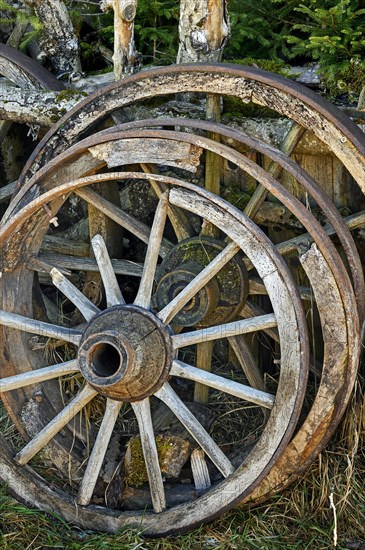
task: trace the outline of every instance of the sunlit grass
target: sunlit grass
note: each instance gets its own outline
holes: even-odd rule
[[[70,550],[88,549],[92,550],[151,549],[155,550],[206,549],[218,550],[249,549],[272,550],[284,549],[297,550],[309,549],[322,550],[334,548],[334,541],[337,536],[337,549],[365,549],[365,395],[358,382],[355,394],[350,404],[346,415],[330,444],[321,454],[308,471],[287,490],[255,508],[236,508],[209,524],[182,535],[157,539],[144,538],[143,534],[126,530],[116,535],[87,532],[68,524],[57,516],[30,509],[19,503],[8,495],[4,486],[0,489],[0,550],[44,550],[60,548]],[[0,423],[7,438],[17,447],[19,437],[5,413],[0,411]],[[334,504],[331,508],[331,494]]]

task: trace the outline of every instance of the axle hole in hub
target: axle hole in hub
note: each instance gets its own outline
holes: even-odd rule
[[[101,342],[93,347],[91,354],[91,362],[92,368],[95,374],[100,377],[109,377],[113,375],[118,371],[122,364],[123,359],[120,353],[117,348],[109,343]]]

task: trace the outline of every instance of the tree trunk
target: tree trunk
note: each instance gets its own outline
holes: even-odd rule
[[[38,125],[46,127],[51,127],[61,116],[67,112],[79,101],[85,96],[79,92],[67,91],[67,93],[51,91],[36,91],[19,89],[12,86],[7,87],[3,86],[0,98],[0,119],[4,120],[32,125]]]
[[[123,75],[132,74],[137,71],[140,63],[140,57],[135,47],[134,36],[134,22],[137,6],[137,0],[102,0],[101,4],[101,8],[104,12],[108,9],[113,8],[114,12],[114,52],[113,59],[115,80],[121,79]]]
[[[180,43],[178,52],[177,63],[198,62],[217,62],[221,60],[222,54],[229,32],[229,24],[227,12],[227,0],[197,0],[195,3],[190,0],[181,0],[180,7],[179,39]]]
[[[57,77],[64,75],[71,77],[73,73],[77,73],[81,71],[81,64],[79,56],[79,46],[68,11],[62,0],[24,0],[24,2],[32,8],[44,27],[40,44],[46,58],[50,69]]]

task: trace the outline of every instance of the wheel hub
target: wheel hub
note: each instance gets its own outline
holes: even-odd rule
[[[226,264],[222,270],[203,287],[196,295],[174,318],[174,324],[182,326],[192,326],[205,327],[212,326],[231,320],[242,308],[247,299],[248,293],[248,276],[247,271],[240,256],[236,255],[231,261]],[[159,310],[163,309],[171,300],[225,248],[226,243],[212,238],[199,236],[187,239],[177,244],[164,259],[160,267],[158,284],[156,292],[156,305]]]
[[[173,354],[169,329],[165,327],[157,317],[150,312],[139,307],[122,305],[109,308],[93,318],[84,331],[80,344],[78,355],[79,366],[84,378],[102,394],[110,398],[123,401],[138,401],[154,393],[163,383],[167,378],[171,367]]]

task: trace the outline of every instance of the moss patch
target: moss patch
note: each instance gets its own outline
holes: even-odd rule
[[[155,438],[161,472],[168,477],[178,477],[180,471],[190,454],[190,442],[177,436],[157,435]],[[125,474],[124,481],[126,485],[130,486],[139,487],[148,481],[140,436],[132,438],[128,444],[125,459]]]
[[[87,93],[82,91],[69,89],[65,89],[65,90],[60,91],[57,95],[55,99],[56,102],[59,103],[62,101],[65,101],[73,99],[77,100],[87,96],[88,95]]]

